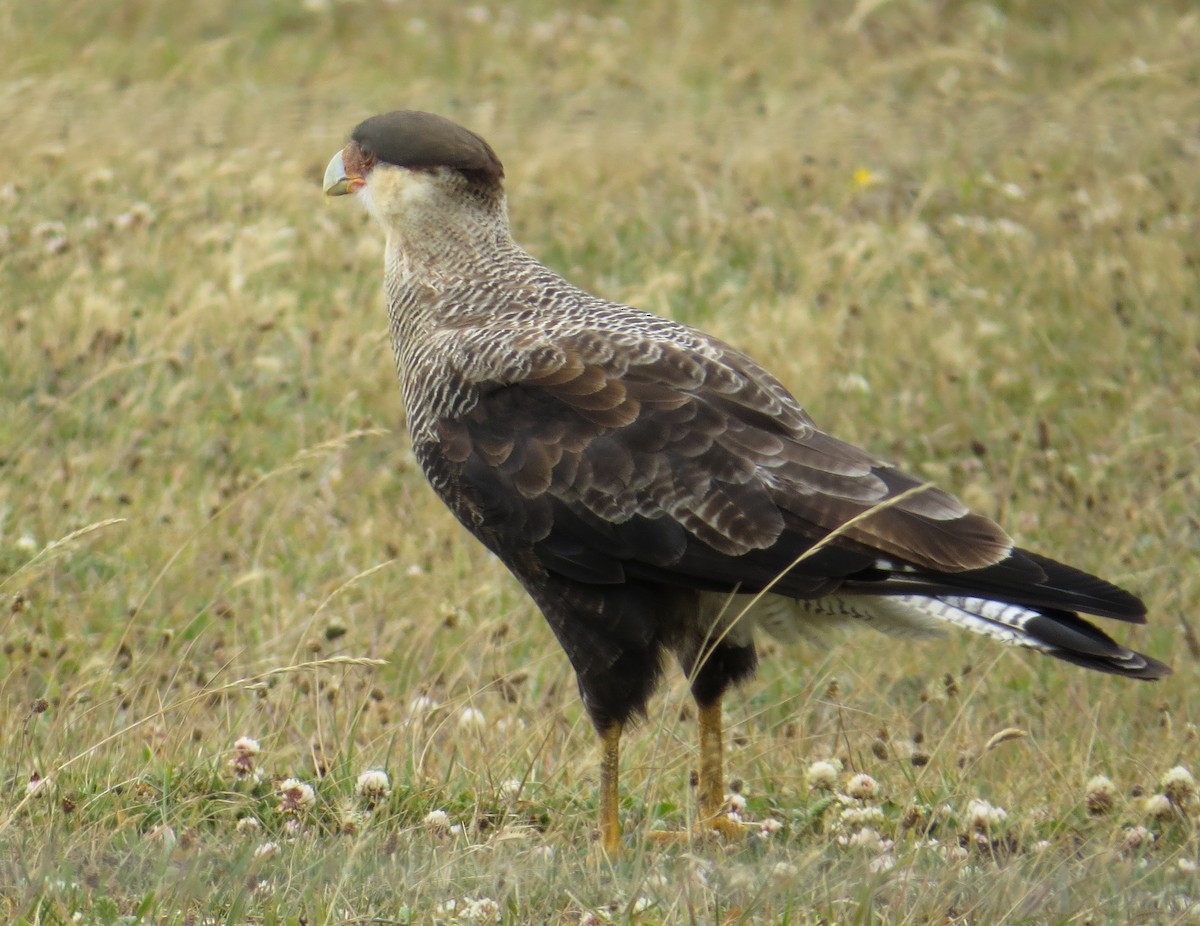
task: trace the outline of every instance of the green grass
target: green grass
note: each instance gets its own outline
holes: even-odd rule
[[[1157,819],[1145,805],[1174,765],[1200,770],[1194,646],[1181,627],[1200,603],[1200,19],[1188,3],[709,4],[457,5],[417,3],[62,3],[0,10],[0,294],[0,919],[34,923],[664,923],[1185,923],[1200,904],[1198,806],[1184,801]],[[382,312],[380,238],[361,211],[321,201],[322,168],[359,118],[401,105],[441,112],[483,133],[506,161],[514,230],[531,251],[585,287],[709,328],[773,368],[827,427],[935,479],[1007,525],[1022,543],[1113,578],[1147,598],[1151,624],[1113,632],[1176,666],[1160,685],[1130,684],[961,637],[922,646],[863,635],[832,649],[766,647],[760,678],[728,700],[730,774],[743,781],[749,819],[783,824],[767,838],[663,849],[646,832],[687,823],[695,733],[685,689],[674,679],[626,743],[622,778],[628,850],[610,862],[592,848],[598,754],[565,659],[516,583],[442,511],[410,459]],[[880,798],[849,808],[805,779],[810,763],[832,757],[880,782]],[[316,789],[312,808],[281,811],[280,782],[294,776]],[[1111,812],[1088,814],[1086,782],[1100,774],[1116,783]],[[372,805],[355,792],[359,774],[386,768],[392,792]],[[1005,808],[1008,817],[980,833],[968,817],[974,798]],[[262,743],[244,778],[231,765],[241,735]],[[453,832],[426,822],[444,810]]]

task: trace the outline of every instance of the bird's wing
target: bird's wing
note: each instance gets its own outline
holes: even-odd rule
[[[716,588],[759,588],[788,568],[799,555],[834,531],[836,536],[790,572],[794,594],[814,594],[848,576],[875,568],[882,557],[921,571],[954,572],[990,567],[1008,557],[1012,542],[996,524],[970,512],[953,497],[818,429],[784,388],[750,359],[712,338],[687,330],[692,343],[585,330],[551,341],[532,332],[509,341],[511,361],[506,376],[466,360],[460,375],[477,386],[479,399],[467,413],[443,418],[437,425],[438,454],[458,469],[458,482],[473,500],[481,526],[498,538],[531,544],[547,569],[592,582],[620,582],[629,575],[653,573]],[[468,348],[459,352],[466,359],[483,354]],[[499,337],[499,333],[473,332],[475,338]]]

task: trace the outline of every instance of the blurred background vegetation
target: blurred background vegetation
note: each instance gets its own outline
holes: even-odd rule
[[[1190,806],[1156,816],[1142,805],[1171,766],[1196,762],[1195,621],[1200,555],[1200,14],[1190,2],[537,3],[313,2],[61,2],[0,7],[0,593],[0,907],[8,919],[183,922],[426,921],[467,916],[445,904],[486,895],[506,922],[581,922],[593,914],[640,922],[810,922],[1171,921],[1191,909],[1198,849]],[[774,369],[824,426],[938,480],[1036,549],[1098,572],[1146,596],[1151,624],[1113,632],[1177,667],[1164,684],[1133,686],[961,638],[917,647],[864,636],[832,650],[768,648],[760,678],[730,703],[731,765],[751,797],[750,816],[787,824],[772,840],[687,854],[635,849],[613,869],[589,855],[596,752],[564,657],[516,584],[441,509],[410,460],[385,331],[379,235],[358,210],[321,201],[322,168],[360,118],[395,107],[435,110],[483,134],[505,160],[515,234],[535,255],[583,287],[711,329]],[[629,744],[625,817],[631,833],[686,818],[693,732],[684,695],[670,688]],[[878,777],[887,796],[873,825],[894,846],[860,851],[803,774],[810,761],[829,758]],[[317,787],[312,820],[281,811],[276,783],[294,775]],[[977,796],[1009,808],[1004,833],[974,833],[964,809]],[[393,789],[385,804],[364,805],[354,781],[365,768],[387,768]],[[1113,814],[1088,816],[1082,794],[1095,774],[1117,782]],[[234,774],[235,738],[259,740],[254,777]],[[443,808],[463,831],[448,835],[422,821]],[[1005,728],[1028,734],[985,748]]]

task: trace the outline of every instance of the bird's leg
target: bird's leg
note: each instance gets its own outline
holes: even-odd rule
[[[648,834],[653,841],[664,843],[674,843],[718,832],[722,836],[744,838],[746,832],[743,826],[728,815],[725,805],[723,762],[723,727],[721,701],[719,696],[713,700],[697,702],[699,714],[699,770],[696,793],[697,818],[691,831],[655,831]]]
[[[612,722],[601,732],[602,750],[600,786],[599,815],[600,841],[605,852],[612,854],[618,850],[621,836],[618,808],[619,804],[619,751],[622,726],[619,722]]]
[[[717,821],[722,818],[725,799],[723,765],[723,737],[722,704],[720,697],[706,704],[698,704],[699,750],[699,778],[697,792],[697,801],[701,826],[710,826],[722,828]]]

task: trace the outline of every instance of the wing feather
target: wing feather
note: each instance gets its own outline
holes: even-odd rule
[[[676,569],[679,581],[729,588],[762,584],[827,535],[838,530],[828,553],[797,573],[795,592],[807,593],[870,567],[872,557],[880,553],[925,570],[970,570],[995,565],[1008,555],[1012,543],[995,523],[971,513],[953,497],[818,429],[778,382],[743,355],[711,339],[705,352],[664,339],[625,353],[614,348],[617,339],[589,331],[556,339],[552,349],[528,340],[512,381],[478,381],[477,400],[467,413],[438,422],[439,452],[462,467],[470,489],[494,500],[508,493],[526,505],[549,505],[553,514],[532,519],[516,511],[520,503],[491,506],[506,517],[489,526],[499,538],[538,543],[548,565],[591,560],[584,573],[613,578],[635,571]],[[653,543],[604,546],[613,539],[595,528],[602,525],[672,525],[688,542],[668,544],[673,561],[650,550],[663,531],[646,531]],[[535,538],[527,530],[534,523],[550,529]],[[916,488],[918,492],[890,506],[887,501]]]

